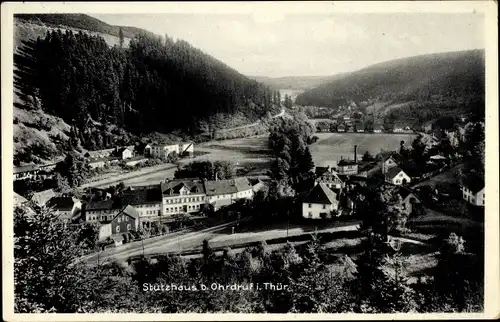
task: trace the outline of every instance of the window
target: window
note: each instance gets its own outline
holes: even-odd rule
[[[131,230],[131,224],[127,224],[127,231]]]
[[[312,212],[309,212],[308,214],[309,218],[312,218]]]
[[[121,218],[119,215],[117,221],[119,223],[121,223]]]
[[[400,184],[400,180],[398,179],[396,180],[395,181],[396,184]]]
[[[326,205],[323,205],[323,209],[326,209]]]
[[[119,233],[120,231],[120,226],[116,226],[116,233]]]
[[[312,206],[312,204],[309,204],[308,207],[311,208]]]

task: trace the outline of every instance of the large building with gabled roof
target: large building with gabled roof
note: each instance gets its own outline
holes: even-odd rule
[[[314,186],[314,187],[303,200],[302,209],[302,214],[304,218],[313,219],[322,219],[331,218],[337,215],[338,205],[338,201],[337,194],[330,189],[324,183],[320,183]]]

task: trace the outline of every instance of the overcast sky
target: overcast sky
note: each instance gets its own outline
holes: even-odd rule
[[[342,72],[356,70],[372,64],[393,59],[428,53],[484,48],[485,44],[484,20],[482,14],[466,13],[442,14],[438,13],[366,14],[335,13],[326,15],[310,14],[297,15],[289,14],[276,18],[260,18],[244,14],[90,14],[108,24],[139,27],[161,35],[167,34],[175,39],[183,39],[246,75],[277,77],[284,76],[330,75]]]

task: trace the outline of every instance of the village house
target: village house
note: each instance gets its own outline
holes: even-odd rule
[[[345,125],[343,124],[339,124],[337,127],[337,131],[340,132],[345,132]]]
[[[122,204],[120,200],[107,199],[105,200],[95,201],[91,201],[85,204],[83,208],[83,217],[86,222],[93,222],[97,223],[102,222],[108,222],[112,220],[120,211],[122,207]]]
[[[316,126],[317,133],[318,132],[329,132],[330,128],[330,125],[328,123],[324,122],[319,122]]]
[[[130,239],[129,234],[132,231],[139,231],[139,215],[137,211],[134,207],[128,205],[122,208],[107,222],[103,222],[101,226],[100,226],[98,239],[102,241],[103,240],[109,237],[113,238],[115,241],[115,245],[119,245],[126,242]]]
[[[477,183],[467,186],[465,185],[461,187],[463,199],[469,203],[476,206],[480,206],[484,207],[485,203],[485,199],[484,184]]]
[[[38,165],[37,165],[31,164],[33,165],[27,165],[23,166],[13,167],[13,179],[14,181],[19,180],[32,179],[36,178],[36,177],[40,171],[40,169]]]
[[[68,222],[72,220],[75,216],[79,216],[81,211],[82,205],[81,201],[76,198],[68,196],[62,196],[58,197],[53,197],[47,202],[46,207],[52,208],[61,220]]]
[[[197,179],[183,179],[179,180],[174,180],[167,182],[161,182],[162,203],[163,215],[166,217],[181,213],[196,213],[202,211],[206,202],[206,197],[205,188],[203,182]]]
[[[313,219],[322,219],[331,218],[337,215],[338,205],[337,195],[323,183],[320,183],[315,185],[309,193],[304,199],[302,205],[302,214],[304,218]]]
[[[207,199],[207,202],[213,206],[215,211],[224,206],[230,205],[231,204],[238,200],[245,199],[252,199],[254,194],[253,188],[248,179],[244,177],[240,178],[230,179],[223,180],[207,181],[204,182]]]
[[[418,211],[418,210],[422,209],[422,204],[420,200],[411,190],[404,187],[400,187],[402,188],[399,191],[399,195],[401,196],[402,200],[401,204],[403,212],[407,215],[411,215]]]
[[[129,205],[135,208],[138,214],[138,219],[140,227],[149,226],[150,221],[158,221],[163,214],[162,211],[162,196],[161,185],[159,184],[153,187],[137,188],[133,190],[128,190],[124,191],[121,197],[121,202],[122,206]]]
[[[45,206],[48,201],[52,198],[57,196],[57,195],[53,189],[49,189],[42,191],[33,193],[31,200],[33,202],[40,207]]]
[[[396,167],[389,168],[385,174],[385,181],[394,185],[398,185],[407,184],[411,182],[411,178],[400,168],[396,166]]]
[[[151,157],[156,158],[164,159],[168,157],[171,153],[176,152],[174,153],[179,154],[179,145],[177,144],[167,145],[161,144],[154,144],[150,146],[149,153]]]
[[[110,149],[106,149],[91,151],[86,151],[88,152],[84,153],[84,157],[94,160],[106,158],[112,156],[112,155],[115,151],[114,147]]]
[[[398,167],[400,162],[400,158],[399,154],[393,153],[382,160],[382,166],[381,166],[383,175],[384,174],[386,174],[389,169],[396,167]]]
[[[335,171],[329,166],[325,167],[316,167],[315,171],[316,177],[315,181],[315,185],[322,183],[326,185],[326,186],[334,191],[339,191],[344,187],[344,183],[339,177]]]
[[[376,133],[382,133],[383,131],[383,125],[379,123],[375,123],[373,126],[373,132]]]
[[[358,164],[356,161],[348,159],[343,159],[343,158],[338,162],[337,166],[337,170],[338,174],[343,175],[354,175],[358,173]]]
[[[133,148],[128,147],[125,147],[121,148],[116,151],[116,155],[119,159],[124,160],[129,159],[133,157]]]
[[[398,122],[397,121],[394,125],[393,130],[394,133],[402,133],[406,130],[404,130],[406,126],[405,124]]]

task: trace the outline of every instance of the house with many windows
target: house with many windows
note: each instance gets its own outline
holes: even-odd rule
[[[176,180],[172,180],[168,182],[162,182],[161,185],[163,216],[168,217],[180,213],[194,213],[202,211],[206,201],[205,187],[202,181],[198,179],[180,179]]]
[[[316,184],[314,187],[304,199],[302,205],[302,214],[304,218],[313,219],[322,219],[331,218],[337,216],[338,206],[338,202],[337,195],[323,183]]]
[[[358,163],[354,160],[345,159],[341,159],[338,163],[337,166],[337,170],[338,174],[343,175],[354,175],[358,174]]]
[[[174,152],[179,155],[179,145],[177,144],[165,145],[167,144],[153,144],[149,146],[149,155],[154,158],[158,158],[162,159],[167,158],[170,154]]]
[[[478,206],[484,207],[485,203],[485,197],[484,184],[478,184],[480,183],[472,185],[467,186],[465,185],[461,187],[462,192],[462,196],[464,200],[473,205]]]
[[[213,206],[215,211],[224,206],[231,204],[238,200],[245,199],[249,199],[253,198],[254,193],[252,185],[247,178],[243,177],[242,178],[238,178],[222,180],[206,181],[204,182],[207,199],[207,202]]]

